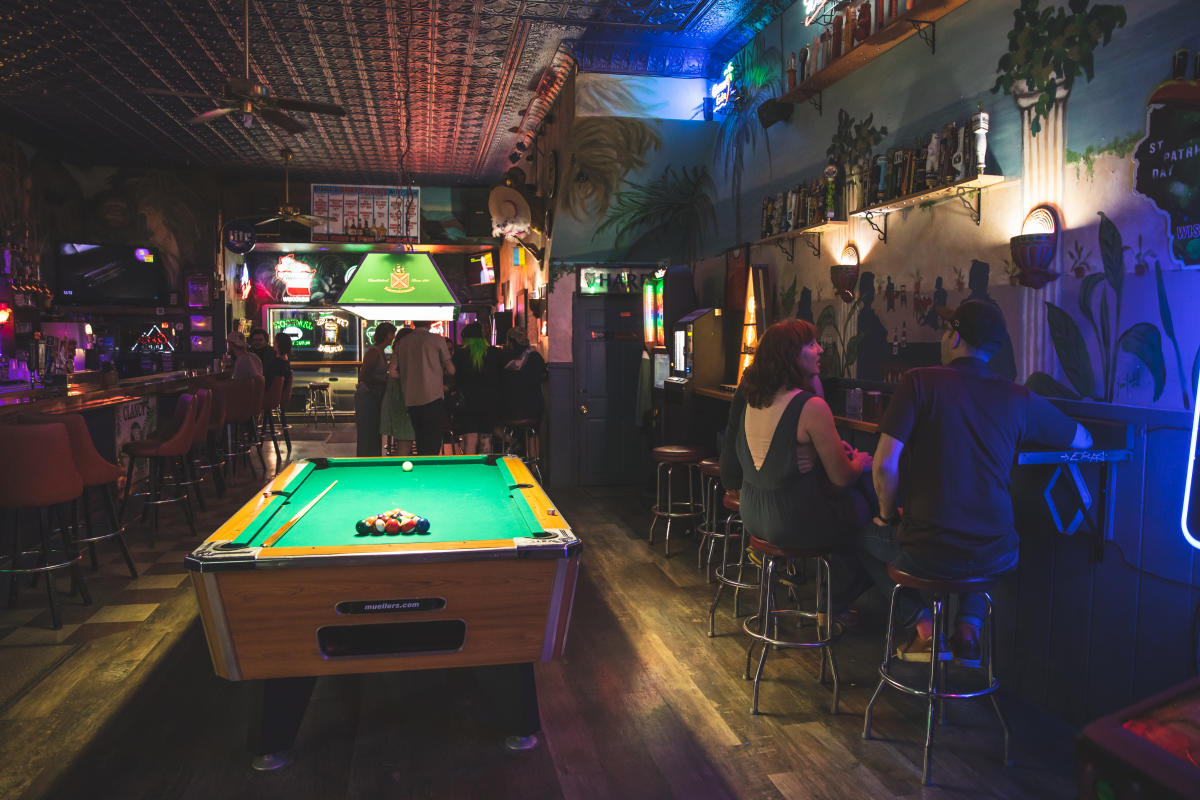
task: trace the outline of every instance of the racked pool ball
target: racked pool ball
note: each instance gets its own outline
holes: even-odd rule
[[[386,520],[381,517],[376,519],[375,524],[375,529],[381,533],[385,532],[386,526]]]
[[[430,529],[430,524],[428,519],[422,518],[417,521],[416,528],[416,532],[419,534],[428,534]]]
[[[401,466],[402,466],[402,470],[407,472],[412,471],[413,467],[413,463],[410,461],[404,461]]]
[[[369,533],[371,529],[368,525],[365,520],[361,520],[356,523],[356,531],[358,535],[365,535]]]
[[[393,535],[399,533],[401,529],[400,523],[394,519],[388,519],[385,526],[385,533]]]

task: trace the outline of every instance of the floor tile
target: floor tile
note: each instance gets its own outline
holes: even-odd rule
[[[185,581],[187,576],[183,574],[152,574],[143,576],[135,580],[131,580],[124,588],[127,590],[168,589],[175,588]]]
[[[45,610],[44,608],[22,608],[18,609],[8,609],[0,610],[0,626],[12,626],[17,627],[29,624],[31,620]]]
[[[17,628],[0,640],[0,646],[42,645],[62,643],[80,628],[80,624],[64,624],[60,631],[47,628],[29,627]]]
[[[158,603],[136,603],[132,604],[108,605],[98,610],[87,622],[91,623],[136,622],[143,621],[158,607]]]

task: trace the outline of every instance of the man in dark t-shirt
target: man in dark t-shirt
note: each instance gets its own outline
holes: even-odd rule
[[[1018,545],[1010,493],[1010,474],[1019,445],[1033,443],[1062,448],[1090,448],[1090,434],[1043,398],[991,371],[987,362],[1006,338],[1005,324],[998,308],[990,303],[970,299],[954,310],[939,309],[946,322],[941,344],[943,366],[913,369],[904,375],[879,426],[880,439],[874,459],[874,480],[881,512],[864,531],[861,546],[864,564],[882,590],[890,593],[894,584],[887,574],[887,564],[923,577],[948,579],[999,574],[1017,565]],[[897,594],[897,617],[916,629],[911,640],[896,653],[903,660],[930,661],[933,617],[917,592],[907,589]],[[951,643],[955,659],[967,666],[979,666],[978,631],[987,606],[984,595],[961,595],[956,631]],[[896,505],[902,496],[905,505],[902,522]],[[951,655],[939,644],[940,654]]]

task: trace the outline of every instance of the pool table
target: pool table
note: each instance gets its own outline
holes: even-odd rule
[[[250,745],[260,769],[280,765],[294,738],[317,676],[325,675],[466,667],[479,668],[493,684],[511,730],[510,747],[530,745],[539,726],[532,663],[554,659],[565,645],[582,545],[521,460],[502,456],[445,457],[308,459],[290,464],[186,558],[215,672],[228,680],[253,680],[255,696]],[[427,533],[359,533],[356,522],[396,507],[429,520]]]

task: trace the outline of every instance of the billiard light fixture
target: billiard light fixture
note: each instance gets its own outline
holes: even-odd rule
[[[1018,269],[1018,280],[1021,285],[1036,289],[1042,288],[1048,283],[1059,278],[1059,274],[1051,269],[1055,260],[1060,228],[1057,214],[1052,206],[1044,204],[1032,209],[1023,221],[1021,234],[1010,239],[1010,249],[1013,261]]]

